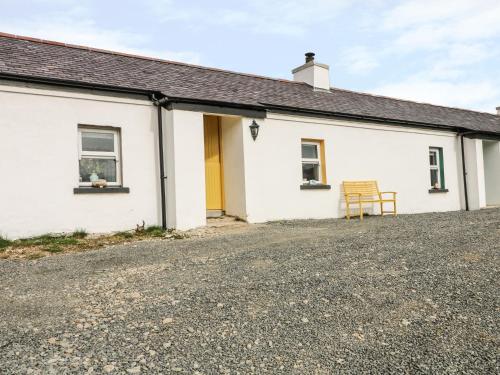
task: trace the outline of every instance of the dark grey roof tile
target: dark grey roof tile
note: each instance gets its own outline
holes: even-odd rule
[[[276,106],[349,115],[431,124],[500,134],[500,116],[492,114],[439,106],[396,99],[333,88],[328,92],[315,91],[306,84],[214,69],[87,48],[0,34],[0,73],[73,81],[89,84],[116,86],[123,88],[153,91],[159,91],[170,97],[197,100],[206,100],[245,105],[260,106]]]

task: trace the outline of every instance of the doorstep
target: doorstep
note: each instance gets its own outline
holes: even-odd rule
[[[225,212],[222,210],[207,210],[207,218],[218,218],[224,216]]]

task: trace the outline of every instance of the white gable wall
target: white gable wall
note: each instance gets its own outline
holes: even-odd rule
[[[269,114],[265,120],[257,120],[261,126],[257,140],[253,142],[249,131],[244,132],[247,209],[248,221],[255,222],[284,219],[344,217],[345,213],[341,200],[341,184],[343,180],[378,180],[381,191],[397,191],[398,213],[412,213],[457,210],[461,209],[457,154],[459,150],[456,135],[450,132],[432,131],[337,120],[330,120],[273,114]],[[325,143],[327,183],[331,185],[331,190],[299,190],[302,178],[301,163],[301,138],[323,139]],[[443,148],[446,186],[450,192],[430,194],[429,150],[431,146]],[[375,214],[380,211],[375,206]],[[245,127],[251,123],[249,118]]]
[[[157,131],[156,108],[148,101],[64,91],[12,86],[0,86],[0,233],[11,238],[31,236],[51,232],[70,232],[78,228],[93,232],[105,232],[132,229],[143,220],[149,225],[159,225],[160,219]],[[73,194],[73,188],[78,187],[79,176],[78,163],[78,124],[112,126],[121,128],[123,185],[130,188],[130,194]]]

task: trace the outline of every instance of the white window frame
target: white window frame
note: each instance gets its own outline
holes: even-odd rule
[[[318,166],[318,178],[317,183],[320,184],[322,183],[322,176],[321,153],[321,142],[313,141],[306,141],[302,140],[301,143],[301,177],[303,172],[302,173],[303,164],[317,164]],[[317,158],[303,158],[302,155],[302,145],[306,145],[305,144],[311,145],[315,145],[317,150]],[[304,184],[309,184],[309,181],[303,181],[303,176],[301,179],[301,183]]]
[[[103,128],[87,126],[79,126],[78,131],[79,163],[83,158],[106,159],[114,159],[116,163],[116,182],[107,182],[107,186],[122,186],[121,166],[120,153],[121,149],[120,144],[120,129],[116,128]],[[114,146],[114,152],[94,151],[84,151],[82,145],[82,134],[86,132],[99,133],[113,134]],[[81,182],[80,179],[79,164],[78,166],[78,176],[79,186],[92,186],[92,182]]]
[[[437,179],[439,186],[440,190],[442,188],[441,173],[440,167],[441,163],[440,156],[440,152],[439,148],[434,147],[430,147],[429,150],[429,162],[430,170],[436,170],[437,172]],[[431,152],[435,154],[436,165],[434,165],[430,164],[430,160]],[[435,187],[431,185],[431,188],[435,189]]]

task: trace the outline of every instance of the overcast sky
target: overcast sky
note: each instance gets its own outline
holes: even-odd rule
[[[0,0],[0,31],[152,56],[280,78],[291,78],[291,69],[303,63],[303,54],[308,51],[316,52],[316,60],[330,65],[332,85],[336,87],[490,112],[500,105],[500,0],[301,0],[242,0],[238,1],[156,0],[133,1],[73,0],[38,0],[28,1]]]

